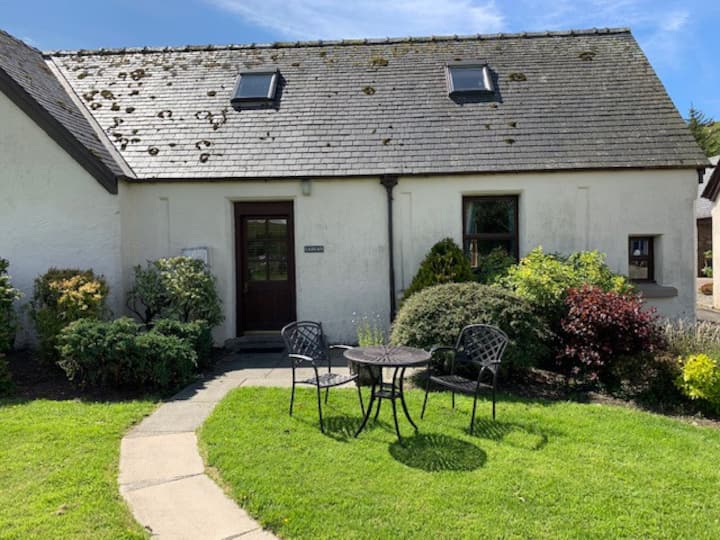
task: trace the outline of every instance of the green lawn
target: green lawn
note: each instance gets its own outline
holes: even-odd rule
[[[41,539],[147,538],[145,532],[133,519],[118,492],[117,480],[120,439],[129,427],[154,409],[154,404],[150,400],[119,403],[88,403],[77,401],[51,401],[41,400],[19,403],[0,400],[0,538]]]
[[[305,390],[296,398],[296,417],[287,417],[289,389],[243,388],[234,391],[218,406],[199,434],[208,464],[215,467],[233,497],[255,517],[282,537],[308,538],[720,538],[720,430],[689,425],[667,418],[614,406],[560,402],[531,402],[505,396],[499,399],[497,423],[488,420],[489,403],[481,402],[476,436],[467,433],[471,400],[462,396],[453,412],[448,394],[431,394],[427,417],[419,422],[420,434],[407,440],[406,448],[396,443],[388,402],[384,404],[379,423],[354,440],[350,434],[360,419],[355,390],[335,390],[327,410],[329,435],[319,433],[313,390]],[[418,421],[422,392],[409,392],[409,407]],[[407,423],[400,424],[409,435]]]

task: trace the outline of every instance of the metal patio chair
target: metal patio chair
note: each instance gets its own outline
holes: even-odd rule
[[[449,375],[432,375],[429,367],[425,395],[421,415],[423,419],[428,399],[429,387],[431,382],[443,387],[449,388],[452,392],[452,407],[455,408],[455,393],[459,392],[474,395],[474,399],[469,431],[472,435],[473,431],[478,396],[481,389],[492,389],[492,418],[495,419],[496,407],[496,399],[497,377],[503,354],[509,340],[508,336],[497,327],[481,324],[474,324],[463,328],[454,347],[448,346],[435,346],[429,351],[433,354],[440,352],[451,352],[451,366]],[[456,374],[456,364],[467,364],[478,369],[477,380]]]
[[[289,413],[292,417],[296,384],[308,384],[316,387],[319,419],[321,431],[324,433],[322,410],[321,390],[325,388],[325,403],[327,403],[330,388],[355,381],[357,385],[359,399],[362,413],[364,414],[364,408],[362,395],[357,374],[353,375],[343,375],[332,372],[329,350],[334,349],[351,349],[352,347],[345,345],[328,345],[320,323],[309,321],[298,321],[286,325],[281,331],[281,335],[285,344],[292,367],[292,386]],[[314,371],[314,376],[308,379],[296,380],[296,368],[305,362],[310,363]],[[327,363],[327,372],[319,373],[323,363]]]

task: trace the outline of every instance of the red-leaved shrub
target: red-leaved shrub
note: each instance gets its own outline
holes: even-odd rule
[[[570,290],[565,301],[568,314],[561,320],[561,335],[562,345],[557,357],[564,372],[577,378],[585,378],[595,381],[606,382],[611,376],[613,362],[621,358],[645,352],[652,352],[662,345],[662,334],[656,322],[657,318],[654,308],[643,309],[641,298],[636,294],[605,292],[598,288],[587,286]]]

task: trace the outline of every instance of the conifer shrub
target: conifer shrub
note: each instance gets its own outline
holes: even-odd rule
[[[417,273],[404,293],[403,302],[416,293],[428,287],[445,283],[474,281],[475,277],[469,261],[459,246],[450,238],[445,238],[434,245],[421,263]]]

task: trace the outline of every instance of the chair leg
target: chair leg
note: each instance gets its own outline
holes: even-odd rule
[[[325,392],[325,404],[327,404],[328,403],[329,391],[330,388],[328,387]]]
[[[493,378],[492,395],[492,416],[493,422],[496,418],[496,377],[494,374]]]
[[[378,403],[376,411],[374,418],[374,421],[377,421],[380,412],[381,404],[383,400],[381,399],[377,399]]]
[[[321,391],[320,386],[316,386],[317,392],[317,401],[318,407],[319,421],[322,434],[323,432],[324,434],[324,427],[322,413],[322,406]]]
[[[478,394],[477,389],[474,396],[473,407],[471,416],[471,420],[469,430],[470,434],[472,435],[474,431],[474,424],[476,413]]]
[[[293,381],[292,386],[291,393],[291,397],[289,411],[289,415],[292,416],[293,412],[294,399],[295,395],[295,381]]]
[[[428,372],[428,375],[426,383],[425,393],[421,414],[421,419],[425,418],[424,417],[425,412],[428,399],[429,390],[430,382],[430,377]]]
[[[453,391],[451,392],[452,398],[452,408],[455,409],[455,392]]]
[[[365,412],[362,394],[361,387],[358,378],[357,383],[357,389],[360,403],[361,407],[361,411],[364,417]]]

